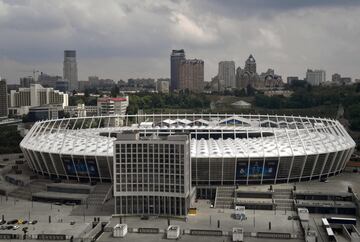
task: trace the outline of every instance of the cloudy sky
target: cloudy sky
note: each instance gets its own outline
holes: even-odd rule
[[[129,1],[109,0],[0,0],[0,75],[11,83],[16,83],[21,76],[31,75],[31,70],[35,69],[51,74],[62,75],[63,49],[77,49],[78,58],[79,80],[86,80],[88,76],[95,75],[116,80],[132,77],[169,77],[169,56],[172,49],[185,48],[187,58],[202,58],[205,62],[205,77],[207,81],[217,73],[217,63],[222,60],[234,60],[237,66],[243,67],[245,60],[251,52],[257,61],[259,72],[271,67],[285,78],[289,75],[304,77],[307,68],[319,68],[327,70],[327,80],[334,72],[360,79],[360,0],[190,0],[186,1],[166,0],[133,0]]]

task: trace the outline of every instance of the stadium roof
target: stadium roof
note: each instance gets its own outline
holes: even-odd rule
[[[192,133],[192,138],[190,143],[191,157],[196,158],[243,158],[256,157],[261,158],[268,157],[310,155],[334,152],[355,146],[354,142],[337,120],[296,117],[254,115],[250,118],[246,116],[213,116],[208,117],[178,118],[167,117],[161,120],[151,120],[147,117],[143,118],[146,122],[119,127],[100,127],[101,120],[113,118],[120,118],[115,116],[111,117],[94,117],[71,119],[50,120],[37,123],[22,142],[22,146],[37,151],[55,153],[60,153],[64,155],[107,156],[113,156],[113,142],[115,138],[111,134],[124,131],[138,131],[145,134],[152,134],[183,132]],[[194,135],[205,135],[210,133],[217,133],[221,136],[217,138],[212,137],[195,139]],[[85,119],[93,123],[98,120],[99,126],[90,128],[84,128]],[[81,122],[81,127],[76,129],[69,124],[72,119]],[[225,134],[242,134],[241,137],[230,138]]]

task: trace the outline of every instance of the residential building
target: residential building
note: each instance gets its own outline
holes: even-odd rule
[[[84,80],[80,80],[82,81],[78,81],[78,83],[79,89],[77,89],[81,92],[84,92],[85,90],[90,88],[90,81]]]
[[[157,92],[162,93],[169,93],[169,91],[170,79],[168,78],[158,78],[157,81],[156,86],[157,84]]]
[[[7,86],[6,81],[5,79],[1,79],[1,76],[0,78],[0,117],[7,117],[8,115],[8,101]]]
[[[332,83],[336,85],[348,85],[352,83],[352,78],[350,77],[343,77],[339,74],[338,73],[334,73],[332,76]]]
[[[235,68],[235,62],[233,61],[221,61],[220,63],[219,61],[218,76],[219,81],[221,81],[223,80],[225,84],[225,88],[236,88]]]
[[[310,85],[317,86],[321,84],[319,83],[323,83],[326,82],[326,72],[323,70],[314,70],[308,69],[306,73],[306,80]]]
[[[171,78],[170,87],[171,91],[178,90],[180,85],[180,64],[184,59],[185,61],[185,51],[182,49],[178,50],[172,50],[171,57],[170,56],[171,72]]]
[[[63,72],[63,78],[69,81],[69,91],[78,90],[78,74],[76,56],[76,51],[74,50],[65,50],[64,53]]]
[[[151,78],[132,78],[128,79],[128,86],[137,88],[141,88],[156,89],[155,79]]]
[[[129,104],[128,96],[124,96],[126,97],[121,97],[113,98],[109,97],[99,98],[97,100],[97,105],[100,111],[100,115],[104,116],[105,115],[125,115],[126,113],[127,108]]]
[[[68,113],[70,117],[81,117],[98,116],[100,113],[100,107],[96,106],[86,106],[83,104],[79,104],[76,106],[70,106],[64,107],[64,111],[67,115]]]
[[[341,85],[350,85],[352,82],[352,78],[350,77],[341,77],[340,82]]]
[[[114,80],[110,79],[99,79],[99,77],[97,76],[89,76],[88,78],[88,82],[84,81],[81,81],[79,84],[79,89],[83,91],[88,88],[95,89],[103,90],[106,91],[110,91],[115,85],[115,84]]]
[[[9,112],[10,110],[11,114],[16,116],[20,115],[24,115],[28,113],[30,107],[35,107],[47,105],[58,105],[62,107],[68,106],[68,94],[59,91],[52,88],[45,88],[38,84],[31,84],[30,88],[21,88],[17,91],[12,89],[10,92]]]
[[[115,213],[121,215],[155,215],[178,216],[186,216],[195,198],[195,189],[191,184],[190,142],[188,135],[172,135],[165,137],[154,136],[154,137],[140,137],[138,133],[123,133],[118,135],[117,139],[114,143],[114,159],[113,163],[114,179]]]
[[[200,92],[203,90],[204,84],[204,61],[199,59],[186,59],[188,60],[183,60],[180,62],[180,66],[179,73],[180,71],[179,80],[179,84],[178,89],[181,90],[186,90],[186,89],[193,92]]]
[[[31,84],[34,84],[35,82],[34,78],[30,76],[26,77],[24,77],[20,78],[20,87],[27,88],[29,88]]]

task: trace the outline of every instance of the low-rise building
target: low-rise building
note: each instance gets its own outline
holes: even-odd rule
[[[100,108],[97,106],[86,106],[83,104],[79,104],[76,106],[68,106],[64,108],[64,112],[69,114],[71,118],[72,117],[83,117],[96,116],[100,114]]]

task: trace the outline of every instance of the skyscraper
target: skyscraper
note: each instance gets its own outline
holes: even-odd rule
[[[234,88],[236,87],[235,76],[235,62],[233,61],[221,61],[220,63],[219,61],[218,78],[221,82],[223,80],[226,88]]]
[[[245,71],[247,71],[251,73],[256,73],[256,62],[253,56],[252,57],[252,53],[248,58],[245,63]]]
[[[7,117],[8,115],[8,104],[7,87],[6,81],[5,79],[1,79],[1,76],[0,78],[0,117]]]
[[[70,91],[77,90],[78,88],[78,75],[77,68],[76,55],[76,51],[74,50],[65,50],[64,53],[63,72],[63,78],[69,81],[69,89]]]
[[[179,80],[179,84],[178,88],[179,90],[183,90],[188,89],[189,91],[196,92],[201,92],[204,86],[204,62],[203,60],[195,59],[190,59],[186,60],[182,60],[180,64],[179,73],[180,71]]]
[[[171,64],[171,78],[170,87],[171,91],[173,91],[179,89],[179,85],[180,79],[179,81],[180,75],[180,71],[179,73],[180,65],[181,61],[185,60],[185,51],[182,49],[178,50],[172,50],[171,59],[170,58]]]

